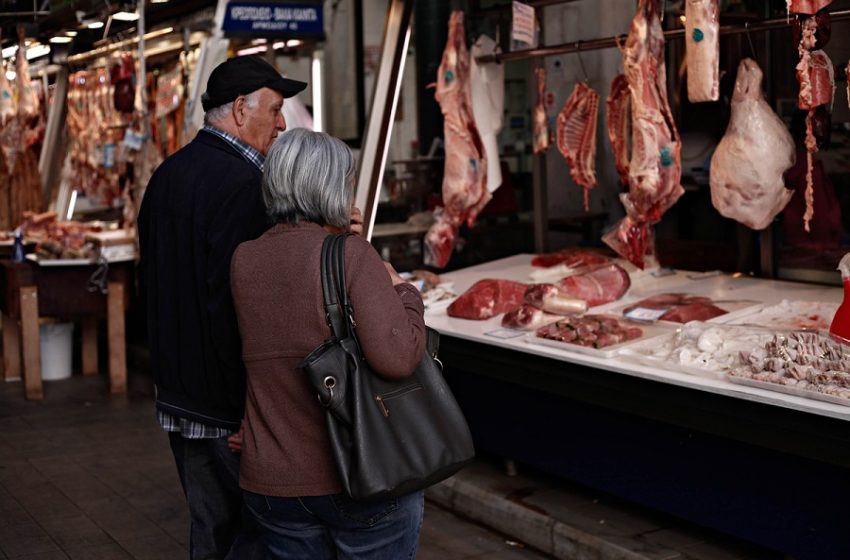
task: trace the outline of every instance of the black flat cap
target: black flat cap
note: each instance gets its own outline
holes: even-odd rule
[[[283,78],[273,66],[258,56],[245,56],[227,60],[213,69],[207,84],[207,89],[201,99],[204,112],[233,101],[240,95],[245,95],[265,87],[275,90],[282,94],[284,98],[292,97],[305,89],[308,84],[304,82]]]

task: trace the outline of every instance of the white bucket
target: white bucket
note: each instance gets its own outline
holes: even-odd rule
[[[66,379],[72,375],[72,341],[73,323],[47,323],[40,325],[40,346],[42,377],[44,381]]]

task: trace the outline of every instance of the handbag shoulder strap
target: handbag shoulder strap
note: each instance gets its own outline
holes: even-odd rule
[[[348,336],[347,314],[344,306],[347,302],[347,293],[345,293],[344,276],[344,269],[339,260],[340,254],[344,265],[344,235],[328,235],[323,242],[320,262],[322,290],[326,315],[326,319],[334,337],[338,340],[342,340]],[[340,297],[340,285],[342,290],[343,297]]]

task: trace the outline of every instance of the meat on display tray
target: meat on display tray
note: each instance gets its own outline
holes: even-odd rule
[[[818,391],[803,389],[791,386],[732,375],[725,376],[727,380],[736,384],[768,390],[787,394],[841,405],[846,406],[850,406],[850,399],[818,392]]]
[[[527,333],[525,339],[527,343],[537,345],[604,358],[612,358],[622,350],[635,344],[645,342],[671,333],[672,326],[660,324],[642,323],[627,321],[617,318],[620,323],[630,327],[641,328],[642,336],[616,344],[599,348],[540,337],[534,331]]]
[[[761,309],[763,303],[755,300],[743,299],[714,298],[697,294],[687,294],[683,292],[666,292],[629,297],[598,307],[595,311],[603,312],[644,322],[665,324],[675,327],[681,326],[685,321],[672,321],[659,318],[665,313],[681,306],[672,304],[668,308],[662,304],[650,305],[643,307],[637,305],[641,302],[667,295],[680,294],[689,298],[701,298],[707,303],[726,311],[724,314],[706,319],[696,319],[711,322],[726,322]],[[625,315],[629,312],[630,316]]]

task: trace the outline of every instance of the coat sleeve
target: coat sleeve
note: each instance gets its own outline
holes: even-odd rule
[[[359,237],[349,237],[346,243],[346,283],[356,323],[356,331],[364,357],[375,373],[390,378],[401,378],[411,375],[421,359],[425,350],[426,335],[424,319],[424,307],[421,296],[415,287],[407,283],[393,287],[389,274],[375,249],[365,240]]]
[[[234,251],[240,243],[258,237],[264,230],[267,223],[258,182],[246,179],[241,180],[222,200],[214,202],[218,207],[212,212],[207,231],[206,245],[207,249],[206,288],[208,290],[207,309],[208,325],[217,357],[225,370],[244,376],[244,368],[241,356],[241,345],[232,296],[230,281],[230,266]]]

